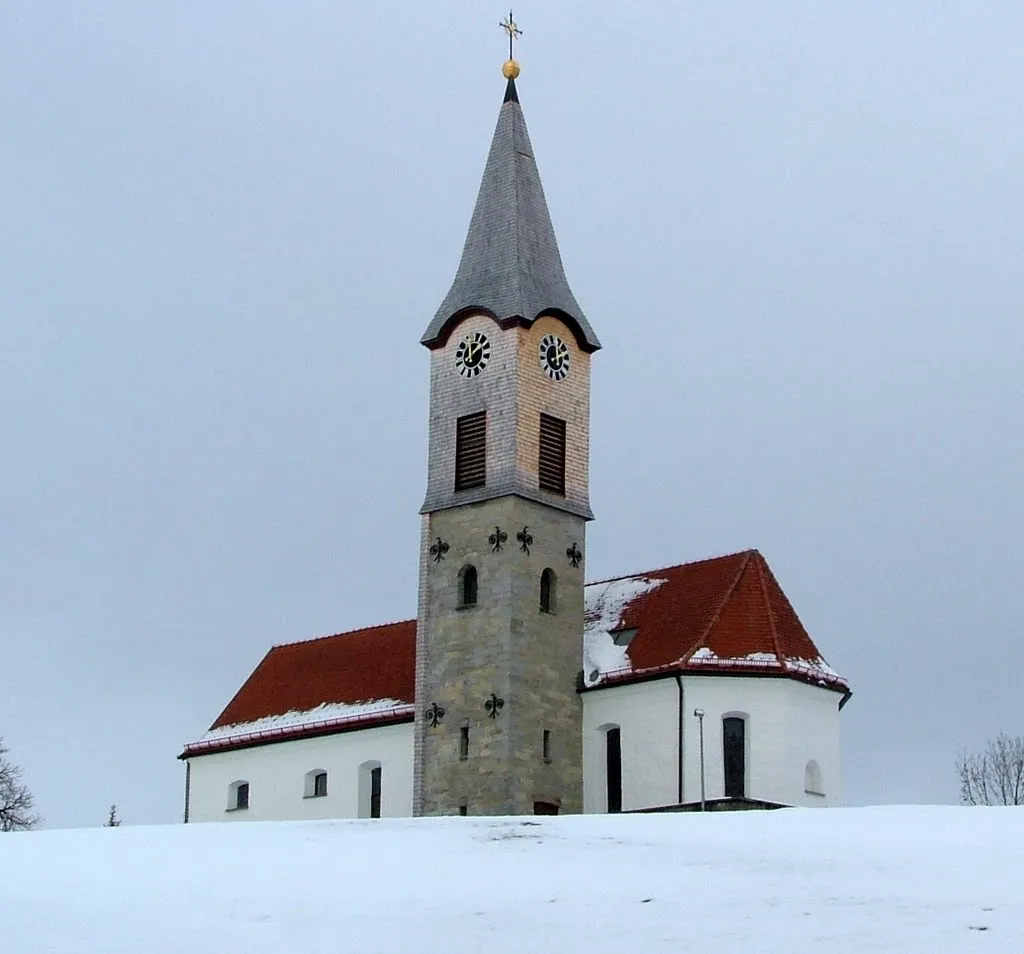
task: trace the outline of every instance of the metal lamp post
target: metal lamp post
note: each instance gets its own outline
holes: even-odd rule
[[[703,722],[705,714],[704,709],[696,708],[693,715],[698,719],[699,725],[699,749],[700,771],[700,790],[701,812],[706,811],[706,794],[705,771],[704,736]]]

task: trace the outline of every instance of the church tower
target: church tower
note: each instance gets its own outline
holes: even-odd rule
[[[581,703],[576,688],[583,657],[585,528],[592,515],[588,489],[590,358],[601,346],[567,283],[517,91],[518,64],[510,58],[503,70],[507,85],[458,271],[450,290],[421,339],[431,354],[428,482],[422,517],[417,643],[414,806],[416,815],[574,813],[582,811]]]

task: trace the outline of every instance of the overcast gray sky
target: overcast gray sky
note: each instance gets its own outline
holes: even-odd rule
[[[428,356],[417,340],[453,277],[503,91],[501,5],[449,0],[427,4],[254,0],[180,4],[119,0],[95,4],[6,0],[0,13],[0,724],[50,826],[100,825],[113,801],[128,823],[177,821],[182,805],[181,745],[204,731],[271,644],[415,615],[419,508],[425,486]],[[843,718],[848,802],[955,801],[954,755],[1003,729],[1024,733],[1021,532],[1022,289],[1024,5],[1007,2],[562,3],[520,4],[520,90],[570,282],[604,344],[593,375],[591,579],[760,547],[820,648],[856,689]]]

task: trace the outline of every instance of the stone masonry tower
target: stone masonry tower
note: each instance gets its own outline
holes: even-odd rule
[[[519,66],[510,58],[503,70],[508,82],[458,271],[452,286],[421,340],[431,353],[428,485],[423,507],[417,641],[414,806],[416,815],[573,813],[582,811],[581,705],[575,685],[582,662],[585,530],[591,516],[588,485],[590,356],[601,346],[567,283],[516,88]]]

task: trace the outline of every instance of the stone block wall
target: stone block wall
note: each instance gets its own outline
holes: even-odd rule
[[[469,814],[533,814],[535,802],[553,802],[564,814],[582,811],[582,709],[576,686],[582,651],[584,563],[572,568],[565,552],[574,542],[585,553],[585,519],[514,495],[437,512],[425,517],[418,638],[417,714],[415,727],[414,810],[418,815],[457,814],[464,804]],[[459,573],[468,564],[478,572],[478,597],[475,606],[459,607]],[[546,567],[556,573],[555,613],[540,612],[540,577]],[[450,546],[443,560],[435,561],[426,548],[439,537]],[[434,703],[444,708],[444,718],[435,728],[428,724],[425,711]],[[469,728],[469,758],[460,759],[460,729]],[[504,704],[493,719],[484,706],[494,693]],[[496,553],[488,538],[499,527],[508,537]],[[526,526],[533,539],[527,554],[516,536]],[[543,731],[550,731],[550,760],[543,759]]]

